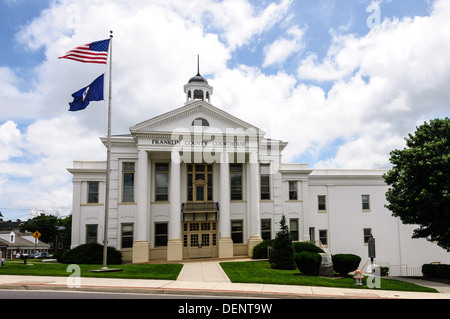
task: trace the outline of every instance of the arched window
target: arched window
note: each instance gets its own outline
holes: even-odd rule
[[[191,125],[194,126],[209,126],[209,122],[205,119],[201,117],[197,117],[199,118],[194,119]]]

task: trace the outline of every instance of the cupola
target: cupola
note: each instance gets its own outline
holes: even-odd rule
[[[197,71],[197,75],[189,79],[188,83],[184,87],[184,91],[186,95],[186,104],[192,103],[197,100],[202,100],[211,103],[211,96],[213,92],[213,87],[210,86],[205,78],[200,75],[199,66],[199,57],[198,55]]]

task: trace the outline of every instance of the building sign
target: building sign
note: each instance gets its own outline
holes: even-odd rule
[[[166,145],[173,146],[177,145],[194,146],[207,146],[230,147],[244,147],[248,146],[246,142],[224,142],[212,140],[213,141],[207,140],[183,140],[157,139],[152,139],[151,142],[152,145]]]

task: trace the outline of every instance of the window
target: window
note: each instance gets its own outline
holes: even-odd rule
[[[88,182],[88,198],[87,202],[90,203],[98,203],[99,201],[99,182]]]
[[[372,236],[372,229],[370,228],[364,228],[363,231],[364,240],[364,244],[366,244],[367,246],[369,238]]]
[[[271,219],[261,219],[261,236],[263,240],[270,239],[271,239]]]
[[[206,201],[210,202],[213,201],[213,166],[210,164],[188,164],[187,167],[187,201],[198,201],[202,202]]]
[[[231,236],[233,243],[243,243],[243,221],[241,220],[232,220],[231,223]]]
[[[326,196],[324,195],[319,195],[318,198],[318,211],[321,212],[326,212]]]
[[[328,244],[328,231],[326,230],[319,230],[319,239],[322,245],[327,246]]]
[[[297,219],[290,219],[290,230],[291,236],[293,241],[298,241],[299,239],[299,220]]]
[[[155,164],[155,201],[168,201],[169,179],[169,164],[167,163],[159,163]]]
[[[195,119],[194,119],[192,123],[190,124],[193,126],[209,126],[209,123],[205,118],[199,117]]]
[[[92,243],[90,242],[97,243],[98,239],[97,241],[98,225],[96,224],[92,225],[86,225],[86,243]]]
[[[155,247],[162,246],[167,246],[168,240],[168,223],[155,223]]]
[[[134,181],[135,167],[135,163],[133,162],[124,162],[122,167],[123,175],[123,187],[122,202],[134,202]]]
[[[370,195],[362,195],[362,210],[365,211],[370,211]]]
[[[289,200],[298,200],[298,190],[297,192],[298,186],[298,182],[294,181],[290,181],[289,184]]]
[[[124,248],[132,248],[134,239],[133,237],[133,233],[134,227],[132,223],[128,223],[126,224],[122,224],[121,227],[121,247]]]
[[[261,164],[260,167],[260,199],[263,200],[270,200],[270,164]]]
[[[233,200],[242,200],[243,196],[242,195],[242,175],[243,177],[242,168],[242,164],[230,164],[230,199]]]

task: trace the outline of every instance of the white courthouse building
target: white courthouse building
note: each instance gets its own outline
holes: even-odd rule
[[[411,239],[413,227],[404,225],[385,208],[387,187],[382,178],[383,170],[310,170],[306,164],[282,164],[282,153],[288,142],[266,138],[265,132],[211,104],[213,89],[201,75],[197,74],[184,86],[186,105],[131,127],[128,134],[111,136],[110,194],[108,220],[108,245],[115,247],[123,252],[124,260],[139,263],[157,260],[173,261],[196,258],[229,258],[239,256],[251,256],[253,247],[264,239],[275,238],[282,215],[285,216],[294,241],[311,240],[321,244],[332,254],[349,253],[359,255],[364,263],[368,260],[367,240],[372,234],[376,240],[376,260],[377,264],[418,266],[432,262],[450,263],[450,254],[433,243],[420,239]],[[68,169],[73,176],[73,206],[72,247],[92,241],[103,244],[105,206],[106,162],[88,162],[74,161],[73,168]]]

